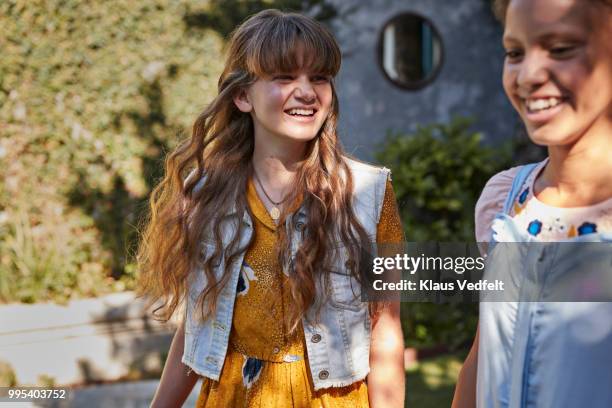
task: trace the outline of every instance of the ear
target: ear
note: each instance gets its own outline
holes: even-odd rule
[[[247,113],[252,111],[253,107],[249,99],[249,97],[246,91],[246,89],[241,89],[233,98],[234,103],[238,109],[242,112]]]

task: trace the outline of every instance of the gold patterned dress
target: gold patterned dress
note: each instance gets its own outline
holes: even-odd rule
[[[367,385],[363,380],[348,386],[328,388],[314,391],[301,325],[290,334],[283,325],[285,314],[291,303],[288,279],[282,270],[274,251],[277,241],[276,226],[258,195],[251,180],[247,189],[248,204],[254,216],[254,241],[245,255],[243,267],[239,278],[228,350],[219,382],[204,377],[196,408],[289,408],[349,408],[369,407]],[[403,233],[392,187],[388,180],[380,220],[377,231],[377,242],[402,242]]]

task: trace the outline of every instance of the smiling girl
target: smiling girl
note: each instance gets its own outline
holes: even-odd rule
[[[156,311],[167,320],[183,300],[187,313],[174,338],[152,407],[180,407],[200,375],[203,379],[197,407],[402,407],[404,391],[403,344],[398,304],[362,303],[359,294],[360,248],[370,248],[373,242],[402,242],[402,232],[388,171],[347,158],[342,151],[336,130],[338,102],[332,82],[340,67],[340,49],[331,34],[317,22],[302,15],[266,10],[247,19],[230,37],[226,64],[218,83],[218,95],[195,122],[191,138],[178,146],[166,162],[166,176],[151,196],[151,217],[140,251],[143,291],[161,305]]]
[[[568,266],[555,263],[563,242],[612,242],[612,40],[612,0],[505,0],[496,4],[505,27],[503,42],[506,53],[503,77],[504,91],[522,119],[532,142],[548,147],[548,158],[540,163],[512,168],[496,175],[486,185],[476,207],[476,235],[479,242],[499,241],[518,242],[554,242],[553,246],[527,246],[526,256],[504,268],[502,263],[496,261],[495,250],[489,253],[488,264],[508,274],[518,293],[532,275],[546,288],[556,280],[555,271]],[[612,364],[612,303],[535,302],[483,302],[480,306],[480,322],[475,341],[462,369],[455,393],[453,407],[612,407],[612,390],[610,376]],[[594,252],[576,251],[567,262],[586,271]],[[610,245],[588,248],[607,252],[598,254],[610,257]]]

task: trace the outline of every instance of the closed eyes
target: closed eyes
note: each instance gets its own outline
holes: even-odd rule
[[[289,74],[277,74],[272,76],[273,81],[285,82],[289,82],[293,81],[297,79],[297,76]],[[314,75],[309,78],[311,82],[316,83],[325,83],[330,82],[331,78],[329,76],[323,75]]]

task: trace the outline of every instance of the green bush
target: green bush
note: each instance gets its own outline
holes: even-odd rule
[[[215,32],[185,25],[183,18],[197,1],[133,1],[115,0],[106,2],[9,0],[0,2],[0,48],[4,51],[0,63],[0,175],[4,181],[0,189],[0,301],[23,301],[62,300],[75,296],[91,296],[126,286],[115,284],[130,263],[129,251],[135,244],[137,235],[134,228],[161,167],[163,154],[173,146],[178,133],[186,131],[197,113],[213,95],[216,76],[220,70],[222,38]]]
[[[397,199],[407,241],[474,242],[474,208],[479,195],[487,180],[497,172],[511,165],[510,145],[494,148],[483,145],[481,134],[470,130],[471,120],[464,118],[455,118],[451,123],[419,126],[412,135],[391,134],[377,156],[378,160],[392,170],[393,184]],[[402,319],[407,346],[425,347],[443,344],[455,348],[468,342],[474,335],[477,318],[477,304],[454,304],[402,303]]]
[[[10,364],[0,360],[0,387],[13,387],[17,385],[17,379],[14,371]]]
[[[494,174],[510,165],[510,150],[507,146],[497,149],[483,145],[481,133],[470,131],[471,120],[464,118],[455,118],[451,123],[419,126],[412,135],[390,135],[377,157],[380,162],[391,168],[394,187],[406,233],[410,241],[445,241],[468,242],[474,241],[474,208],[477,199],[487,180]]]

